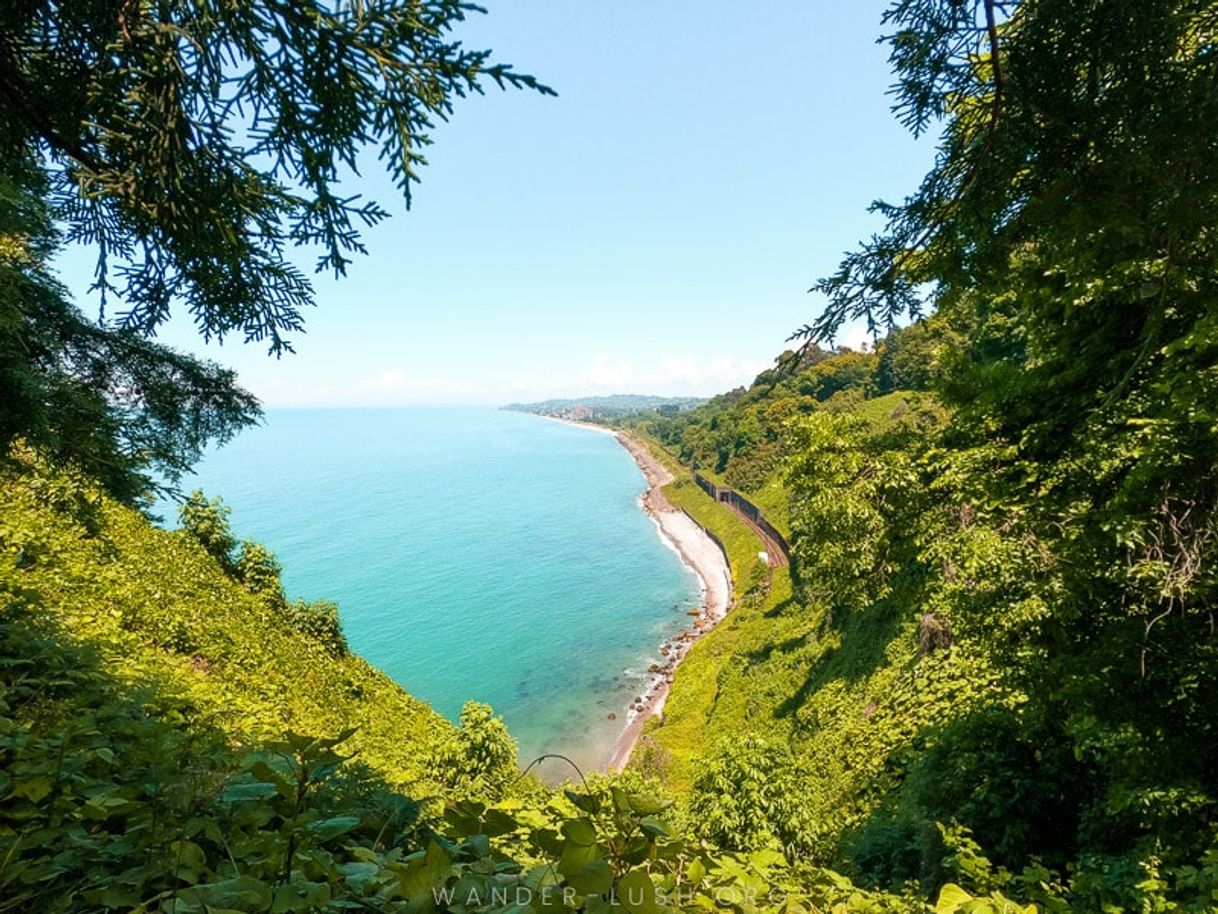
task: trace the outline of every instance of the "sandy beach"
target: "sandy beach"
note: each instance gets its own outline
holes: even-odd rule
[[[697,614],[691,617],[691,626],[661,645],[662,662],[651,667],[652,678],[647,689],[631,706],[627,716],[627,723],[604,766],[606,770],[620,770],[626,766],[647,720],[654,716],[661,716],[677,666],[694,643],[724,617],[730,607],[732,594],[730,565],[720,548],[687,514],[671,505],[664,497],[661,488],[673,480],[672,474],[656,460],[644,445],[623,432],[617,432],[617,439],[636,461],[647,480],[648,488],[641,498],[642,508],[656,523],[661,534],[676,550],[701,581],[702,601]]]
[[[633,458],[645,477],[648,487],[639,500],[643,510],[655,523],[661,538],[675,550],[701,582],[701,600],[699,608],[691,613],[688,627],[660,645],[661,660],[650,668],[648,685],[630,704],[625,716],[626,724],[601,769],[614,771],[623,769],[628,763],[647,720],[662,713],[677,667],[692,645],[724,617],[730,608],[733,590],[730,566],[722,550],[689,515],[669,503],[660,490],[674,479],[672,473],[654,457],[646,446],[628,434],[591,423],[548,416],[540,416],[551,421],[613,436]]]
[[[545,420],[557,423],[617,437],[619,433],[612,429],[599,425],[593,423],[539,414],[529,414]]]

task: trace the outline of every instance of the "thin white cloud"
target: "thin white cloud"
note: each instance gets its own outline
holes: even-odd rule
[[[459,371],[448,377],[417,374],[397,365],[379,366],[354,378],[343,378],[338,372],[324,376],[296,372],[261,377],[250,386],[268,406],[387,406],[421,404],[456,403],[498,405],[511,400],[527,401],[601,394],[633,393],[678,396],[710,396],[748,383],[769,364],[760,361],[730,357],[667,356],[654,363],[643,363],[604,351],[570,372],[508,370],[499,378],[462,378]]]
[[[842,329],[836,341],[837,345],[859,351],[869,351],[875,346],[875,341],[872,335],[864,325],[849,325]]]
[[[669,356],[661,358],[658,364],[640,368],[631,360],[600,352],[582,372],[581,379],[588,393],[639,393],[669,395],[707,396],[750,383],[768,364],[761,361],[728,357]]]
[[[632,388],[640,374],[633,361],[600,352],[582,373],[581,379],[584,383],[599,392],[611,390],[619,393],[634,392]]]

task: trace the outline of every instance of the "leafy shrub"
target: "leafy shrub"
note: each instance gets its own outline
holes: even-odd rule
[[[237,558],[233,566],[234,576],[252,593],[265,599],[273,605],[284,606],[285,600],[281,580],[282,566],[275,555],[263,544],[247,539],[241,543]]]
[[[717,845],[732,850],[750,851],[768,847],[798,847],[807,843],[799,794],[797,763],[787,746],[754,736],[749,736],[732,743],[711,758],[695,782],[690,805],[690,815],[697,833]]]
[[[156,528],[144,516],[101,495],[96,484],[24,461],[0,472],[0,605],[12,594],[21,594],[68,642],[95,647],[104,663],[131,693],[139,693],[153,686],[179,697],[191,710],[181,718],[184,727],[218,726],[234,744],[277,736],[287,729],[331,735],[343,725],[360,726],[350,743],[363,763],[397,785],[424,783],[423,792],[436,789],[427,779],[426,759],[453,731],[444,719],[360,659],[341,650],[341,631],[330,605],[302,614],[300,632],[287,611],[255,596],[223,570],[193,537]],[[79,497],[43,499],[48,488],[76,487]],[[89,503],[96,533],[90,533],[74,504]]]
[[[232,510],[220,498],[207,499],[202,490],[195,489],[179,507],[179,519],[183,530],[203,547],[226,571],[231,573],[234,569],[233,554],[237,542],[230,528],[228,519]]]
[[[459,794],[493,800],[501,798],[509,786],[521,776],[517,762],[518,748],[502,719],[496,716],[490,706],[479,702],[470,701],[463,706],[460,716],[460,725],[453,737],[436,756],[434,764],[438,779]]]
[[[342,628],[337,604],[324,600],[308,602],[299,599],[285,609],[291,624],[296,630],[323,645],[336,656],[346,656],[349,652],[347,641]]]

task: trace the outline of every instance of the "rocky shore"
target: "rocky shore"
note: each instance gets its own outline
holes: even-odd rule
[[[650,452],[644,445],[622,431],[615,436],[635,460],[647,480],[648,488],[641,498],[642,507],[658,526],[661,535],[680,555],[701,581],[702,596],[700,608],[691,611],[690,626],[660,646],[661,660],[650,667],[651,679],[647,688],[632,701],[626,716],[626,725],[604,766],[608,770],[620,770],[626,766],[647,720],[662,713],[677,667],[692,645],[707,631],[723,618],[731,605],[732,585],[730,567],[721,549],[688,515],[671,505],[663,495],[662,487],[673,480],[673,476]]]
[[[698,609],[690,610],[689,626],[659,646],[660,660],[649,667],[647,685],[630,702],[624,714],[625,725],[603,765],[602,770],[621,770],[627,765],[647,720],[662,713],[678,665],[698,639],[722,619],[731,606],[733,587],[730,566],[722,550],[691,517],[668,502],[661,489],[674,480],[673,474],[655,458],[647,446],[626,432],[616,431],[597,424],[549,416],[540,416],[548,420],[614,436],[635,461],[646,479],[647,487],[640,500],[642,509],[656,523],[660,537],[675,550],[701,582],[701,599]],[[610,718],[616,720],[618,712],[610,712]]]

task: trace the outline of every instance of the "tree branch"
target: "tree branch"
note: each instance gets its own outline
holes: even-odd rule
[[[1005,76],[1002,67],[999,52],[1000,48],[995,9],[996,5],[995,0],[984,0],[984,6],[986,21],[986,27],[991,53],[991,65],[994,74],[995,92],[993,121],[997,116],[996,110],[1000,105],[1005,89]]]

